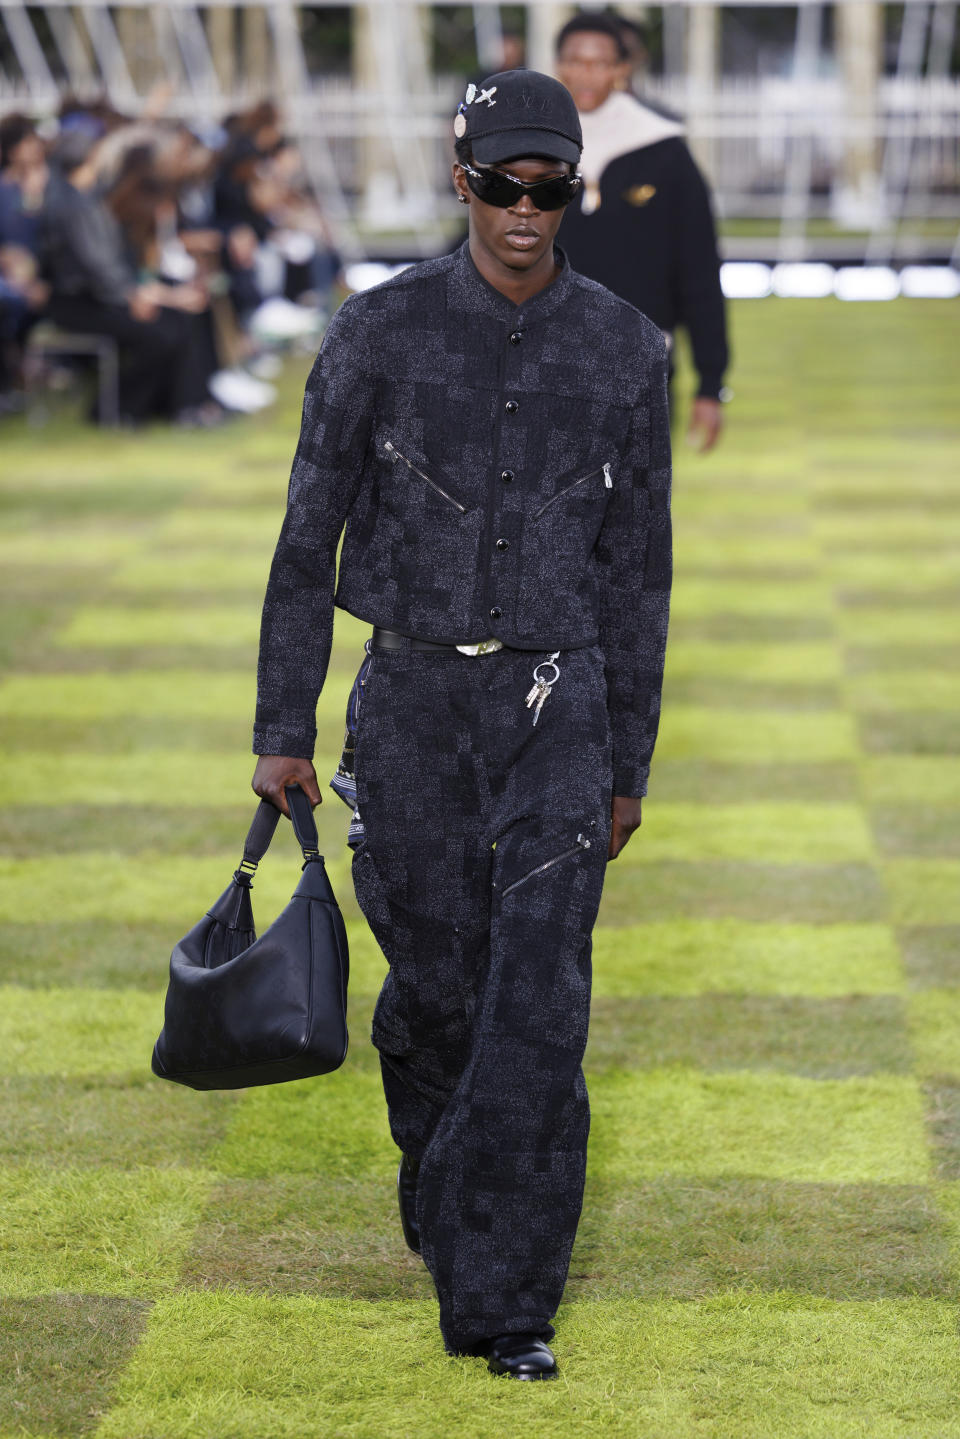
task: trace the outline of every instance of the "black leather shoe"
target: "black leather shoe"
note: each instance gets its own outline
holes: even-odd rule
[[[409,1249],[417,1254],[421,1253],[419,1230],[416,1215],[416,1197],[419,1162],[404,1154],[399,1165],[397,1183],[401,1225],[404,1238]]]
[[[494,1374],[505,1375],[521,1380],[556,1379],[558,1372],[557,1363],[553,1352],[543,1340],[533,1335],[520,1333],[497,1336],[490,1340],[486,1350],[489,1370]]]

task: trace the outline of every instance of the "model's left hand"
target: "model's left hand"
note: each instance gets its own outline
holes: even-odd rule
[[[641,798],[637,797],[614,796],[612,803],[612,822],[608,852],[608,859],[614,859],[629,840],[634,831],[641,826]]]
[[[692,405],[687,437],[690,444],[702,454],[707,452],[715,446],[721,435],[724,421],[722,404],[719,400],[706,397],[697,397]]]

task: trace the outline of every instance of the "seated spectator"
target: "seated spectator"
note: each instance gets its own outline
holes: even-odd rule
[[[21,365],[23,342],[48,301],[49,289],[40,276],[38,262],[40,210],[48,176],[45,148],[31,120],[22,114],[12,114],[0,121],[0,414],[22,408]]]
[[[52,288],[49,311],[58,326],[75,332],[109,335],[121,348],[120,411],[126,423],[138,423],[163,415],[188,426],[216,423],[224,413],[209,392],[208,383],[216,368],[205,312],[208,304],[201,288],[188,284],[168,286],[138,279],[135,253],[113,212],[95,190],[97,139],[88,127],[76,127],[59,136],[52,153],[53,166],[43,205],[44,261]]]
[[[271,297],[282,297],[318,311],[326,305],[341,267],[320,210],[309,191],[298,149],[280,133],[276,108],[266,101],[249,112],[229,117],[226,126],[230,139],[221,154],[215,189],[216,218],[225,235],[234,296],[239,311],[249,317],[261,302]]]

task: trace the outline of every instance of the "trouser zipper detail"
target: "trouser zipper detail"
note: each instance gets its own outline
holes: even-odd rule
[[[414,473],[429,485],[444,499],[461,513],[466,513],[468,507],[454,497],[445,490],[437,482],[398,451],[390,440],[384,443],[384,448],[394,462],[401,461]]]
[[[575,845],[570,847],[532,869],[508,886],[503,892],[504,899],[512,891],[530,879],[541,874],[558,863],[591,847],[591,841],[582,833],[578,833]]]

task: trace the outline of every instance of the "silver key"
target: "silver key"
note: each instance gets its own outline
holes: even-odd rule
[[[535,727],[541,710],[549,696],[560,675],[559,667],[555,664],[560,652],[555,652],[548,660],[537,665],[534,671],[534,684],[526,697],[525,702],[527,709],[534,707],[533,722]],[[554,676],[552,680],[548,681],[540,676],[538,671],[542,668],[553,668]]]
[[[529,708],[535,705],[532,724],[536,725],[540,711],[551,692],[552,686],[542,681],[538,681],[528,694],[525,705]]]

